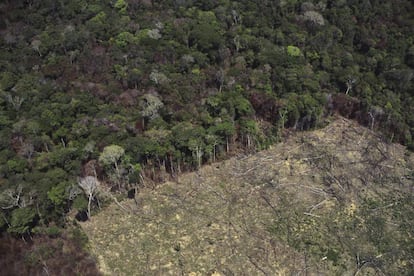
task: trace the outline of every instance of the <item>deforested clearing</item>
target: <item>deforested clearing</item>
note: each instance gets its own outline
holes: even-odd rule
[[[414,209],[412,204],[413,174],[414,163],[412,153],[407,152],[403,146],[389,143],[370,130],[339,116],[323,129],[291,134],[285,141],[265,150],[249,156],[241,156],[202,167],[199,171],[182,175],[174,182],[166,182],[153,189],[141,189],[137,197],[137,204],[132,200],[124,201],[107,207],[82,225],[89,237],[91,252],[97,258],[102,273],[110,275],[362,275],[407,275],[414,269],[413,234]]]

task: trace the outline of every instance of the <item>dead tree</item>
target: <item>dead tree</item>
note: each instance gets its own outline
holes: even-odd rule
[[[91,209],[91,204],[98,192],[99,182],[97,178],[93,176],[88,176],[84,178],[80,178],[78,181],[78,185],[81,187],[88,198],[88,206],[87,213],[88,219],[90,219]]]
[[[347,80],[346,85],[347,85],[347,89],[345,93],[347,96],[348,94],[351,90],[352,90],[353,86],[357,81],[357,79],[353,77],[349,77]]]

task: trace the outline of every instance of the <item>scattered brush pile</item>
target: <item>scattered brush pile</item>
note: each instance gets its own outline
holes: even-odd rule
[[[137,204],[132,200],[108,207],[83,225],[90,239],[92,251],[98,258],[103,274],[132,275],[256,275],[298,274],[341,275],[380,273],[394,275],[408,275],[414,268],[414,210],[412,200],[414,158],[402,145],[384,143],[380,137],[371,131],[343,118],[338,118],[324,129],[303,133],[295,133],[279,144],[270,149],[251,156],[239,157],[204,167],[198,171],[180,176],[177,182],[168,182],[152,190],[141,190],[137,197]]]

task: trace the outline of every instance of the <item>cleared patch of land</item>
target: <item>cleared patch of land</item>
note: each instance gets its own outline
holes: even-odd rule
[[[285,142],[253,155],[235,158],[205,167],[198,171],[180,176],[177,182],[168,182],[158,186],[155,190],[141,190],[137,197],[138,206],[132,200],[121,202],[123,208],[115,204],[108,207],[82,225],[89,237],[92,252],[98,259],[102,272],[109,275],[225,275],[282,275],[291,274],[348,275],[386,272],[408,274],[414,263],[408,247],[413,243],[411,224],[414,212],[411,201],[413,182],[413,158],[403,146],[385,143],[371,131],[343,118],[337,118],[324,129],[291,135]],[[376,235],[380,230],[384,234]]]

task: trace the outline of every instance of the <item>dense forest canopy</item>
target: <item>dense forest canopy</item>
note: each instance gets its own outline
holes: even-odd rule
[[[325,116],[338,112],[382,133],[390,141],[396,141],[413,148],[414,122],[414,4],[408,0],[275,1],[131,0],[96,1],[66,0],[18,0],[0,2],[0,203],[1,209],[0,228],[14,234],[25,234],[49,225],[64,225],[67,212],[75,210],[88,216],[99,207],[102,187],[121,192],[136,188],[144,178],[159,181],[235,153],[262,149],[279,140],[285,129],[305,130],[323,125]]]

